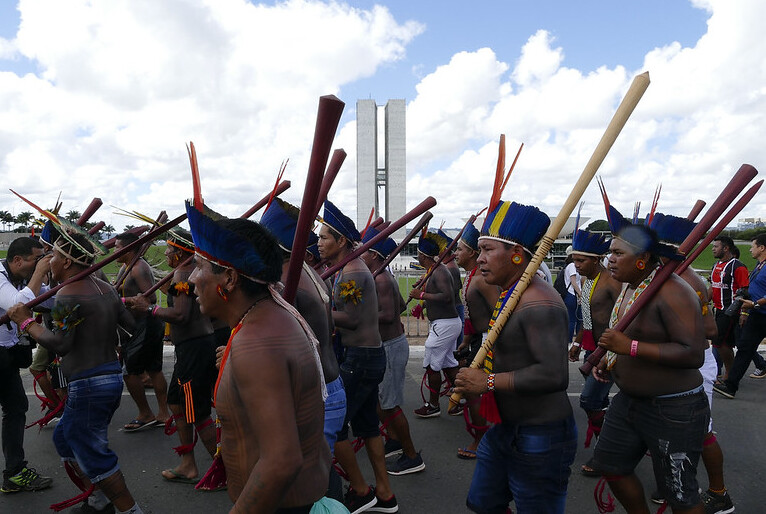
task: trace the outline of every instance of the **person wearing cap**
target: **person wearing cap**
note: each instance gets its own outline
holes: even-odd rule
[[[413,412],[420,418],[438,417],[441,413],[439,401],[443,372],[449,383],[453,385],[458,368],[458,363],[454,356],[457,340],[463,329],[463,324],[458,314],[455,299],[455,288],[453,275],[442,262],[437,262],[438,255],[446,248],[447,240],[435,233],[426,231],[418,239],[418,262],[431,273],[425,284],[413,288],[409,294],[409,299],[422,300],[429,320],[429,332],[424,344],[425,348],[423,365],[426,377],[429,396],[424,405]]]
[[[378,416],[390,437],[384,448],[387,457],[401,454],[397,459],[386,464],[388,473],[394,475],[402,475],[414,473],[424,470],[425,466],[420,453],[415,450],[406,416],[401,408],[404,402],[404,385],[409,354],[409,344],[399,315],[407,308],[400,292],[397,280],[388,269],[384,269],[374,277],[378,301],[378,326],[386,357],[386,370],[379,388],[378,401]],[[362,255],[362,259],[373,274],[381,268],[385,260],[398,245],[392,238],[385,238],[374,245]],[[366,243],[379,233],[375,228],[369,227],[365,232],[362,242]]]
[[[164,424],[171,416],[167,403],[167,383],[162,370],[164,324],[150,315],[147,310],[136,314],[136,325],[127,342],[121,344],[121,356],[124,366],[124,380],[131,397],[138,408],[138,413],[135,418],[124,426],[123,430],[128,433],[147,429],[158,424]],[[124,298],[137,296],[151,288],[155,282],[152,270],[148,263],[138,255],[140,249],[135,249],[122,255],[116,261],[122,264],[121,271],[136,259],[134,264],[130,269],[118,291]],[[149,375],[156,396],[157,412],[156,417],[149,405],[141,377],[145,371]],[[138,239],[136,234],[126,232],[116,236],[115,250],[119,250]],[[152,293],[149,299],[152,305],[156,304],[156,294]]]
[[[583,277],[582,290],[579,300],[583,320],[582,327],[569,351],[569,359],[573,362],[579,361],[580,350],[585,349],[585,360],[596,347],[596,342],[609,324],[609,318],[617,298],[622,290],[622,284],[613,278],[603,266],[603,257],[609,250],[609,241],[604,235],[576,229],[573,237],[571,257],[578,274]],[[609,395],[613,381],[601,382],[591,375],[586,378],[579,400],[580,406],[586,413],[588,424],[585,447],[589,447],[592,436],[599,436],[606,410],[609,404]],[[587,476],[601,476],[587,463],[581,466],[581,473]]]
[[[713,429],[712,415],[711,414],[706,436],[703,442],[702,458],[709,480],[709,488],[700,495],[707,512],[733,512],[734,507],[725,485],[723,466],[723,453]],[[710,308],[710,298],[707,284],[691,267],[687,267],[680,276],[695,292],[698,296],[703,317],[705,334],[708,340],[704,362],[700,370],[703,380],[703,386],[712,414],[713,389],[717,376],[717,364],[713,351],[712,343],[718,336],[717,324]],[[656,212],[647,217],[646,224],[657,233],[658,238],[661,242],[678,247],[688,236],[696,225],[688,219]],[[665,498],[657,491],[651,498],[656,503],[661,503]],[[667,262],[668,258],[663,258],[663,263]]]
[[[557,292],[541,278],[534,275],[497,337],[492,351],[485,360],[484,369],[462,368],[457,376],[455,392],[482,394],[482,412],[486,412],[488,421],[497,423],[486,432],[478,447],[476,465],[466,501],[468,508],[475,512],[505,512],[512,499],[518,513],[564,513],[570,467],[576,453],[577,431],[571,405],[566,392],[569,378],[566,337],[568,324],[566,307]],[[550,218],[535,207],[497,200],[496,205],[491,205],[479,238],[478,267],[486,282],[503,288],[488,324],[494,325],[531,260],[533,251],[550,224]]]
[[[188,280],[194,268],[193,262],[187,260],[194,255],[194,246],[190,232],[175,227],[169,231],[164,254],[173,276],[167,290],[167,308],[154,305],[142,295],[126,298],[126,305],[132,312],[145,313],[169,325],[176,359],[168,390],[168,403],[181,445],[175,448],[182,461],[177,467],[162,470],[161,475],[166,481],[195,484],[199,479],[199,472],[194,455],[195,431],[209,454],[213,456],[216,450],[216,435],[211,414],[210,393],[216,378],[215,359],[215,342],[213,327],[210,318],[201,314],[196,295]],[[173,434],[171,422],[166,423],[166,433]]]
[[[276,288],[282,269],[282,256],[274,237],[260,224],[244,219],[227,219],[196,201],[187,205],[187,215],[195,247],[195,268],[190,277],[203,315],[225,320],[233,330],[222,358],[214,392],[215,409],[221,423],[220,456],[226,470],[228,495],[234,503],[231,512],[277,512],[308,513],[315,502],[322,498],[327,488],[330,462],[330,451],[323,435],[323,402],[326,394],[317,347],[318,343],[307,323],[281,296]]]
[[[9,316],[18,324],[20,328],[49,350],[63,356],[62,369],[68,380],[68,395],[62,416],[54,431],[53,442],[72,480],[85,492],[94,484],[97,490],[90,497],[82,496],[77,500],[88,498],[88,503],[76,509],[77,512],[113,512],[138,514],[142,512],[127,487],[116,455],[108,446],[108,426],[120,403],[123,387],[121,369],[116,352],[118,323],[130,330],[135,323],[111,285],[90,275],[65,286],[58,291],[52,311],[54,330],[49,330],[31,317],[31,311],[23,304],[19,303],[8,311]],[[82,234],[69,232],[62,228],[61,236],[56,239],[50,265],[52,276],[59,283],[66,281],[90,266],[99,253],[93,240]]]
[[[647,226],[630,224],[614,207],[606,205],[612,235],[608,268],[614,278],[624,285],[612,311],[610,326],[599,338],[598,345],[609,351],[593,371],[597,379],[613,379],[621,391],[611,400],[590,466],[604,476],[611,490],[628,512],[646,512],[647,508],[643,486],[633,470],[649,450],[659,491],[674,511],[703,512],[696,476],[696,470],[707,432],[710,410],[699,369],[703,364],[707,343],[699,298],[682,278],[674,274],[669,277],[622,333],[613,328],[651,283],[659,269],[661,257],[680,259],[676,249],[659,241],[655,232]]]
[[[337,460],[349,477],[350,487],[343,502],[352,514],[366,511],[398,512],[398,504],[390,486],[385,464],[384,447],[379,431],[377,410],[379,385],[383,379],[386,367],[386,358],[378,328],[378,303],[374,277],[360,257],[346,263],[333,277],[332,302],[332,315],[336,333],[343,347],[344,359],[340,364],[340,373],[347,395],[347,409],[343,427],[338,434],[335,450]],[[354,243],[361,241],[361,236],[351,220],[329,200],[325,202],[318,246],[322,259],[333,265],[343,260],[352,252]],[[357,462],[355,453],[348,438],[349,424],[357,437],[362,437],[375,477],[375,486],[369,486]]]
[[[487,283],[479,270],[477,263],[479,252],[478,242],[479,231],[470,223],[464,230],[455,252],[457,264],[466,271],[466,278],[463,287],[463,297],[465,304],[464,338],[456,353],[456,357],[461,357],[461,365],[470,365],[487,335],[492,311],[501,291],[499,287]],[[472,395],[466,398],[469,417],[466,417],[466,429],[474,440],[465,447],[458,448],[457,453],[458,459],[471,460],[476,459],[476,450],[484,434],[489,427],[485,419],[479,412],[480,397]]]
[[[334,453],[335,441],[345,419],[346,407],[346,396],[340,376],[339,367],[332,344],[332,322],[329,289],[321,277],[311,266],[303,264],[294,302],[294,306],[307,322],[319,341],[319,352],[325,382],[327,386],[328,396],[325,402],[324,425],[324,434],[332,453]],[[282,282],[286,280],[300,209],[277,197],[267,208],[259,221],[276,239],[283,256],[282,273]],[[328,496],[342,502],[342,486],[340,478],[332,467],[330,473],[330,486]]]

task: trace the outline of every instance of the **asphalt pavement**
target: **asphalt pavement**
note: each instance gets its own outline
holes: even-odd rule
[[[462,418],[446,415],[446,399],[442,399],[442,414],[439,418],[418,419],[411,412],[421,405],[422,347],[413,346],[407,369],[405,410],[416,447],[421,451],[427,469],[417,474],[389,477],[402,513],[464,513],[466,493],[473,473],[474,463],[456,458],[456,450],[470,441]],[[171,447],[178,445],[177,436],[167,437],[160,427],[133,433],[125,433],[120,427],[134,418],[137,410],[125,390],[122,404],[113,418],[110,430],[110,444],[119,457],[129,488],[145,512],[158,514],[227,513],[232,504],[226,492],[197,492],[191,485],[166,482],[160,475],[161,470],[174,466],[179,462]],[[766,457],[766,413],[763,409],[766,397],[766,379],[758,380],[745,376],[734,401],[716,395],[713,405],[714,428],[724,452],[726,484],[739,514],[758,514],[766,512]],[[25,446],[28,462],[42,474],[53,477],[53,486],[43,492],[0,495],[0,513],[50,513],[49,505],[74,496],[78,492],[67,476],[57,457],[51,438],[53,430],[48,427],[39,431],[34,427],[26,431]],[[578,469],[592,455],[592,449],[583,449],[586,419],[577,402],[583,381],[575,363],[570,363],[570,380],[568,392],[577,420],[580,441],[569,485],[566,513],[597,513],[593,493],[597,479],[582,476]],[[38,418],[40,403],[32,392],[32,379],[27,371],[22,372],[30,403],[28,423]],[[655,487],[649,459],[644,459],[637,470],[648,496]],[[199,445],[195,453],[202,473],[207,469],[211,460]],[[374,479],[363,448],[357,456],[368,481]],[[166,347],[164,373],[169,380],[173,362],[172,347]],[[707,487],[707,477],[701,462],[698,477],[701,487]],[[147,388],[151,406],[155,405],[153,391]],[[614,512],[625,512],[619,505]]]

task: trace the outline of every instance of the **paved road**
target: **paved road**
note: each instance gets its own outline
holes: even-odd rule
[[[390,478],[402,513],[463,513],[466,492],[471,479],[474,463],[456,459],[455,450],[468,442],[462,417],[443,416],[426,420],[418,419],[409,413],[420,405],[419,385],[422,377],[421,348],[413,347],[408,369],[406,409],[416,446],[421,449],[427,467],[423,473]],[[187,485],[164,482],[159,471],[177,463],[171,447],[178,444],[177,439],[168,437],[158,428],[136,433],[124,433],[119,429],[136,414],[135,407],[125,391],[122,405],[115,415],[110,432],[111,446],[117,453],[131,490],[146,512],[161,514],[217,513],[227,512],[231,504],[226,492],[200,493]],[[727,484],[739,514],[758,514],[766,512],[766,457],[766,413],[763,408],[766,396],[766,380],[745,379],[735,400],[715,398],[713,410],[714,425],[725,454],[725,468]],[[52,429],[45,429],[40,432],[30,428],[27,432],[25,446],[30,463],[41,472],[54,478],[54,486],[47,491],[0,496],[0,513],[46,513],[50,504],[73,496],[76,491],[58,461],[51,440]],[[570,480],[567,513],[597,513],[593,498],[595,479],[583,477],[576,470],[591,456],[591,450],[582,449],[586,420],[577,403],[582,381],[575,364],[570,364],[570,384],[568,389],[580,431],[580,445]],[[645,460],[637,470],[650,495],[653,482],[649,462]],[[35,419],[39,403],[31,391],[31,378],[27,373],[24,378],[30,400],[29,420]],[[198,447],[197,454],[200,467],[208,468],[210,460]],[[165,372],[169,378],[173,360],[172,353],[167,350]],[[363,455],[360,461],[369,480],[373,476]],[[702,487],[707,486],[706,474],[702,470],[699,475]],[[615,512],[625,512],[619,506]]]

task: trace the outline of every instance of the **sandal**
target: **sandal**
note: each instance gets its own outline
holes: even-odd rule
[[[133,432],[140,431],[153,426],[157,425],[157,420],[155,419],[147,421],[143,421],[135,419],[123,426],[123,430],[126,432]]]
[[[586,464],[581,465],[581,474],[588,477],[601,477],[602,475],[601,473],[595,470]]]
[[[175,482],[189,484],[197,484],[200,479],[199,477],[191,478],[180,474],[174,469],[165,469],[161,474],[164,479],[171,482]],[[166,472],[173,476],[170,477],[166,476]]]
[[[457,449],[457,457],[464,460],[474,460],[477,458],[476,451],[468,449],[465,447]]]

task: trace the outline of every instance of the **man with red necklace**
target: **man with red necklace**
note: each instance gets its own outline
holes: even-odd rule
[[[477,448],[477,461],[466,504],[474,512],[504,512],[512,498],[518,513],[564,513],[570,467],[576,453],[577,431],[571,405],[566,393],[568,382],[567,335],[568,327],[567,311],[558,293],[535,274],[521,297],[513,313],[498,335],[492,354],[484,363],[489,373],[479,369],[462,368],[457,376],[455,392],[476,394],[491,393],[482,397],[482,412],[491,413],[486,404],[494,394],[499,422],[487,431]],[[550,224],[549,218],[537,208],[499,200],[491,206],[479,238],[478,266],[484,280],[503,289],[490,320],[493,324],[531,260],[533,251]]]
[[[221,423],[221,457],[226,468],[229,495],[234,503],[230,513],[267,512],[308,513],[327,488],[331,453],[323,435],[323,403],[325,392],[316,339],[306,323],[291,306],[284,301],[273,286],[281,277],[282,257],[276,242],[264,227],[249,220],[224,218],[196,202],[194,206],[187,203],[187,213],[195,248],[195,268],[189,279],[194,286],[202,314],[224,320],[233,328],[222,359],[214,393],[216,410]]]

